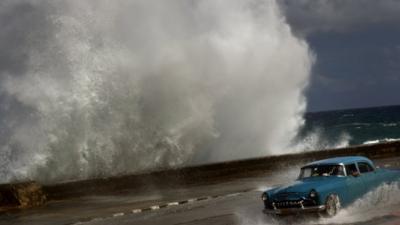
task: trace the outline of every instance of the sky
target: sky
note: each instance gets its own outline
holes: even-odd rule
[[[316,56],[316,60],[313,70],[310,83],[306,91],[307,105],[307,111],[321,111],[352,108],[359,108],[400,104],[400,1],[388,0],[375,1],[371,0],[350,1],[342,0],[319,1],[313,0],[284,0],[279,2],[288,22],[296,35],[305,38]]]

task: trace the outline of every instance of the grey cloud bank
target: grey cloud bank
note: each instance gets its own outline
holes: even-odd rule
[[[379,1],[373,0],[360,0],[356,1],[340,0],[281,0],[279,3],[293,29],[296,31],[306,35],[316,32],[349,32],[361,29],[367,29],[371,26],[381,26],[387,24],[397,25],[400,20],[400,1],[394,0],[383,0]]]
[[[307,92],[308,111],[335,110],[333,109],[356,108],[400,104],[399,92],[400,86],[400,54],[399,50],[400,42],[400,1],[388,0],[377,1],[373,0],[348,1],[342,0],[314,1],[310,0],[287,0],[279,2],[286,16],[287,20],[296,34],[306,39],[317,56],[317,60],[312,73],[311,83]]]

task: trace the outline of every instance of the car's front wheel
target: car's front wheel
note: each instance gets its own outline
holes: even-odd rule
[[[339,211],[341,206],[340,203],[340,199],[338,195],[334,194],[330,194],[327,198],[326,200],[325,207],[325,215],[328,217],[332,217],[336,215]]]

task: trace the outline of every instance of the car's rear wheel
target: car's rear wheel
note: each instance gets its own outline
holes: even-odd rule
[[[330,194],[327,198],[326,200],[325,207],[325,215],[328,217],[332,217],[336,215],[340,210],[341,206],[340,203],[340,199],[338,195],[334,194]]]

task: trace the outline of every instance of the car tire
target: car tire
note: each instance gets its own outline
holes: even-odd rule
[[[341,207],[340,200],[339,196],[335,194],[330,194],[327,198],[325,204],[325,208],[324,215],[327,217],[332,217],[336,215],[340,210]]]

